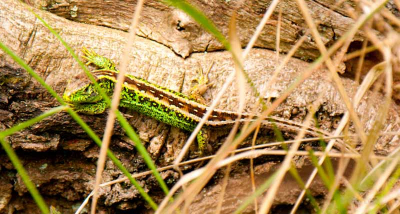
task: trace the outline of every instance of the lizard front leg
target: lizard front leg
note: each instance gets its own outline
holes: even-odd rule
[[[87,103],[75,104],[71,104],[76,112],[81,113],[92,115],[96,114],[100,114],[104,112],[107,108],[107,103],[103,100],[96,103]]]
[[[110,59],[102,56],[92,50],[93,49],[82,48],[82,52],[85,54],[81,57],[87,60],[86,66],[87,65],[93,64],[102,70],[108,70],[117,71],[115,67],[115,63]]]

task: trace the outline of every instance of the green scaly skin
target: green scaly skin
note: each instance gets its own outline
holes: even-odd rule
[[[176,111],[172,108],[157,100],[147,94],[124,84],[121,94],[120,107],[125,107],[145,115],[172,126],[192,132],[196,127],[198,122],[183,114]],[[81,113],[93,115],[102,113],[108,108],[107,104],[95,87],[93,82],[73,91],[66,91],[63,96],[64,100],[72,105],[75,111]],[[95,65],[101,70],[113,71],[117,73],[114,62],[107,58],[99,55],[93,51],[85,49],[83,49],[84,57],[88,62],[86,63]],[[107,76],[102,76],[96,80],[100,87],[108,96],[112,96],[116,81],[115,79]],[[203,129],[198,133],[197,138],[200,156],[205,150],[207,142],[206,130]],[[131,78],[135,78],[147,83],[159,89],[170,92],[184,99],[190,100],[194,99],[180,93],[148,82],[142,79],[128,75]]]

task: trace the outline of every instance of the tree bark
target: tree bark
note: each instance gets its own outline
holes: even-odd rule
[[[169,7],[157,1],[146,1],[143,10],[138,30],[138,35],[158,42],[170,48],[177,54],[185,58],[194,52],[223,50],[224,48],[213,36],[204,30],[188,16],[179,10]],[[124,31],[128,30],[136,1],[111,1],[107,3],[100,1],[89,1],[81,0],[72,2],[64,1],[59,2],[49,1],[36,1],[31,4],[38,8],[43,8],[62,17],[75,21],[100,26],[104,26]],[[271,0],[253,1],[201,1],[195,0],[190,2],[206,14],[224,35],[228,35],[228,23],[233,13],[237,12],[237,29],[243,47],[248,43],[256,28],[270,4]],[[276,30],[280,11],[282,11],[282,26],[280,50],[287,53],[302,35],[306,34],[307,28],[295,1],[285,0],[279,3],[277,8],[268,22],[257,41],[255,47],[266,49],[276,49]],[[350,11],[355,9],[355,3],[351,0],[347,1],[335,7],[335,1],[329,0],[323,0],[315,1],[306,1],[314,19],[319,25],[318,29],[325,44],[330,45],[353,25],[354,21],[346,15]],[[319,52],[311,36],[297,52],[296,56],[307,60],[314,59],[319,56]],[[362,34],[358,34],[353,41],[363,41]]]
[[[209,77],[213,85],[204,96],[210,104],[234,68],[230,53],[222,51],[222,46],[209,34],[203,30],[183,13],[157,2],[146,1],[133,50],[130,52],[129,73],[165,87],[185,93],[192,87],[199,69],[205,70],[213,63]],[[94,180],[98,148],[66,112],[60,112],[6,139],[16,150],[30,176],[48,203],[55,205],[63,213],[71,213],[73,204],[81,202],[91,191]],[[52,26],[78,54],[83,46],[91,49],[118,62],[126,42],[128,25],[136,2],[128,1],[99,2],[79,1],[49,4],[38,1],[29,3],[52,13],[33,9],[36,13]],[[83,72],[62,44],[35,17],[24,4],[14,0],[2,0],[0,4],[0,40],[28,63],[60,96],[70,80]],[[0,52],[0,129],[6,129],[59,105],[49,93],[2,51]],[[324,93],[317,112],[319,122],[324,130],[331,132],[335,129],[335,122],[342,117],[346,110],[342,100],[326,70],[320,67],[273,112],[275,116],[301,123],[310,105],[314,103],[319,93]],[[263,99],[279,97],[310,64],[294,58],[284,67],[274,85],[267,87],[268,81],[284,58],[269,50],[275,48],[275,36],[278,16],[276,11],[256,44],[257,48],[251,51],[244,64],[245,69]],[[176,129],[134,112],[126,111],[124,115],[139,134],[158,166],[166,166],[174,160],[188,137],[188,133]],[[192,2],[208,15],[223,33],[227,35],[229,18],[235,10],[238,14],[238,30],[242,44],[246,44],[270,2],[257,1],[247,4],[227,1],[205,2]],[[0,196],[0,214],[15,211],[23,213],[34,213],[27,189],[11,164],[4,152],[0,152],[0,179],[2,189]],[[320,24],[319,30],[326,44],[331,44],[353,24],[353,20],[345,16],[347,10],[345,5],[330,11],[331,1],[307,1],[311,11]],[[134,209],[143,211],[147,208],[137,191],[128,184],[115,184],[102,189],[100,209]],[[287,52],[305,32],[306,26],[299,11],[292,1],[281,1],[282,16],[281,51]],[[117,122],[114,128],[111,149],[132,173],[148,170],[140,156],[135,152],[133,144],[126,136]],[[371,129],[383,99],[382,95],[368,92],[357,111],[366,131]],[[395,136],[381,136],[373,149],[376,154],[386,155],[399,146],[399,139]],[[400,107],[392,103],[383,132],[395,132],[400,130]],[[235,111],[238,107],[238,95],[236,87],[230,87],[216,108]],[[107,115],[80,115],[98,135],[102,136]],[[297,52],[295,56],[307,59],[315,59],[320,54],[310,38]],[[160,201],[163,196],[154,178],[149,176],[138,179],[156,200]],[[259,166],[260,173],[257,179],[265,179],[266,174],[274,170],[279,161],[261,159]],[[103,181],[115,180],[123,175],[109,160],[103,175]],[[210,135],[210,143],[216,151],[227,135],[227,131],[221,130]],[[353,97],[359,86],[352,79],[341,77],[349,97]],[[239,173],[249,167],[237,164],[232,173],[238,173],[236,178],[232,178],[233,183],[248,182],[248,178]],[[246,92],[246,111],[251,111],[257,98],[249,87]],[[260,134],[259,142],[276,140],[272,130],[267,130]],[[161,173],[172,185],[178,178],[178,174],[171,170]],[[197,212],[210,210],[209,201],[198,199]],[[281,194],[277,198],[276,205],[295,202]],[[286,139],[293,139],[297,135],[292,131],[282,130]],[[229,213],[231,207],[237,207],[240,199],[222,208]],[[307,164],[297,166],[304,171],[304,178],[309,170]],[[215,183],[208,188],[211,194],[219,184]],[[361,32],[355,37],[355,41],[363,41]],[[321,186],[315,194],[324,194]],[[236,197],[228,195],[225,201]],[[355,132],[352,124],[348,130]]]

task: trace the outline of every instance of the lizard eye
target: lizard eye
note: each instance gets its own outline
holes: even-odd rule
[[[85,93],[90,94],[94,93],[93,92],[93,91],[91,87],[88,87],[85,89]]]

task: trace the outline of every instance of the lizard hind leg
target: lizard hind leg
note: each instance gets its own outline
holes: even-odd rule
[[[214,64],[214,61],[210,66],[208,70],[205,73],[201,67],[201,65],[198,66],[200,67],[198,70],[198,76],[197,78],[192,81],[195,81],[197,83],[190,89],[188,94],[190,98],[194,99],[196,101],[201,104],[206,104],[206,102],[204,98],[202,96],[206,91],[208,88],[213,86],[213,84],[211,83],[209,83],[208,75],[211,69]]]
[[[202,128],[197,135],[198,151],[199,157],[204,156],[204,155],[213,152],[211,151],[211,147],[208,143],[209,139],[209,131],[203,128]]]

